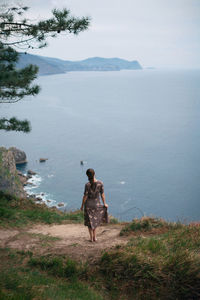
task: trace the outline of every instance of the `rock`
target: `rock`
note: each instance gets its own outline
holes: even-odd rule
[[[23,185],[27,185],[27,183],[28,177],[24,175],[19,171],[17,171],[18,175],[20,180]]]
[[[26,196],[26,192],[25,192],[23,187],[25,180],[22,175],[23,174],[19,175],[16,169],[16,162],[14,156],[13,151],[8,150],[4,147],[0,147],[0,191],[3,191],[21,198],[25,198]]]
[[[50,201],[52,200],[47,200],[48,203],[52,202]]]
[[[58,207],[61,207],[65,205],[63,204],[65,203],[61,202],[59,204],[58,202]]]
[[[25,185],[27,185],[32,186],[30,185],[34,186],[34,183],[30,182],[27,181]],[[28,179],[29,179],[29,178],[28,177]]]
[[[49,159],[47,158],[40,158],[39,160],[40,162],[44,162]]]
[[[44,200],[40,197],[36,197],[36,201],[41,201]]]
[[[36,175],[37,173],[31,170],[28,170],[27,173],[29,175]]]
[[[18,164],[22,164],[27,163],[26,156],[25,152],[16,148],[17,147],[9,147],[11,148],[7,149],[13,153],[16,165]]]

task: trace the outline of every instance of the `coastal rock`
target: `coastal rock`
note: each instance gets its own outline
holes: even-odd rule
[[[27,183],[28,177],[24,175],[19,171],[17,171],[19,178],[21,182],[24,186],[28,184]]]
[[[16,165],[20,164],[27,163],[26,156],[25,152],[21,150],[16,148],[17,147],[10,147],[8,150],[12,152],[15,160]]]
[[[63,204],[65,203],[61,202],[59,204],[58,202],[58,207],[61,207],[65,205]]]
[[[0,191],[6,192],[12,195],[14,195],[21,198],[25,198],[26,197],[26,193],[23,188],[24,183],[22,181],[26,180],[24,179],[19,179],[23,177],[23,176],[18,175],[18,173],[16,169],[16,164],[14,156],[12,151],[8,150],[4,147],[0,147]]]
[[[31,170],[29,170],[28,169],[27,174],[33,176],[31,175],[36,175],[37,173]]]
[[[40,162],[44,162],[49,159],[47,158],[40,158],[39,160]]]
[[[36,200],[37,201],[41,201],[44,200],[40,197],[37,197]]]

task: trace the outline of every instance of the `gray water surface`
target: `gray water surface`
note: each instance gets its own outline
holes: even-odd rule
[[[87,181],[85,174],[86,169],[90,167],[94,168],[98,179],[104,182],[106,196],[111,214],[124,220],[129,220],[143,214],[163,217],[169,220],[176,220],[187,221],[200,219],[200,82],[200,70],[167,70],[142,70],[138,71],[102,72],[73,72],[66,74],[39,77],[38,81],[42,88],[42,92],[36,97],[29,97],[15,104],[0,104],[1,116],[16,116],[20,118],[28,118],[32,125],[31,134],[0,132],[0,144],[8,147],[13,145],[25,151],[29,161],[23,171],[31,169],[39,173],[35,180],[37,185],[33,192],[45,192],[46,198],[53,200],[50,205],[64,201],[66,209],[74,209],[80,207],[85,182]],[[42,164],[37,161],[41,157],[47,157],[48,161]],[[85,161],[84,167],[80,165],[80,160]]]

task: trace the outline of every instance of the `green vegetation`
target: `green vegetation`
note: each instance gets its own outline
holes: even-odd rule
[[[61,266],[63,259],[55,258],[49,259],[42,258],[37,260],[37,259],[30,258],[33,254],[29,252],[26,253],[7,249],[1,249],[0,252],[1,260],[0,264],[1,268],[0,277],[0,299],[19,300],[41,299],[56,300],[64,300],[68,299],[81,300],[103,300],[99,293],[94,291],[86,282],[82,282],[75,276],[79,269],[76,267],[77,263],[67,260],[63,268]],[[34,267],[38,265],[38,269]]]
[[[31,258],[29,262],[29,265],[35,267],[40,267],[38,268],[47,272],[47,273],[51,275],[55,274],[59,277],[68,278],[72,280],[79,278],[86,278],[87,276],[87,264],[83,265],[79,264],[72,260],[71,259],[60,256],[42,256],[35,258]]]
[[[109,223],[112,224],[118,224],[119,222],[120,221],[116,218],[112,216],[110,216],[109,219]]]
[[[26,18],[26,13],[29,7],[17,4],[0,4],[0,103],[14,103],[29,95],[35,96],[39,93],[40,87],[33,82],[37,78],[38,66],[31,64],[26,65],[21,68],[17,65],[19,58],[19,53],[14,49],[17,48],[27,50],[37,48],[42,48],[48,45],[46,41],[49,37],[55,38],[61,33],[73,34],[76,35],[88,28],[90,21],[88,17],[75,17],[71,16],[70,11],[65,8],[61,10],[55,9],[53,10],[50,18],[37,21]],[[11,119],[0,118],[0,130],[29,132],[32,129],[28,120],[19,120],[13,116]]]
[[[200,226],[191,226],[179,225],[179,228],[172,228],[166,233],[150,237],[132,237],[126,245],[119,245],[105,252],[95,266],[76,262],[63,255],[57,255],[35,256],[32,252],[18,251],[6,249],[0,249],[0,267],[2,271],[0,274],[0,287],[1,291],[0,298],[5,299],[119,299],[130,300],[134,299],[138,300],[155,299],[174,300],[199,299],[200,295],[200,259],[199,255],[200,243]]]
[[[160,300],[177,300],[200,299],[200,224],[194,224],[185,225],[178,223],[170,223],[163,220],[150,218],[142,218],[125,225],[121,232],[128,239],[128,243],[118,245],[114,248],[107,249],[95,263],[83,263],[75,261],[64,255],[53,254],[39,255],[37,251],[20,251],[8,249],[0,249],[0,299],[59,299],[78,299],[149,300],[153,299]],[[32,200],[18,199],[0,192],[0,226],[19,226],[41,222],[45,223],[78,222],[83,221],[83,216],[81,212],[69,213],[63,213],[57,210],[52,210],[42,205],[37,205]],[[58,238],[47,235],[20,231],[19,235],[26,234],[32,238],[39,239],[41,246],[50,247]],[[76,242],[73,247],[81,247]]]
[[[166,233],[149,236],[132,237],[126,246],[118,246],[113,250],[104,253],[100,262],[100,270],[107,285],[107,289],[111,290],[114,299],[119,299],[120,295],[126,294],[128,299],[182,299],[200,299],[200,226],[191,226],[170,224],[166,223],[168,231]],[[143,230],[143,226],[140,228]]]
[[[125,235],[129,235],[135,232],[140,231],[150,231],[163,228],[164,230],[172,228],[176,228],[182,225],[178,223],[169,223],[161,219],[156,218],[144,217],[140,219],[133,219],[131,223],[126,224],[124,228],[121,230],[120,234],[121,236]]]
[[[64,213],[56,209],[52,209],[43,204],[36,204],[33,200],[29,199],[20,199],[9,195],[2,192],[0,192],[0,226],[10,226],[17,227],[26,225],[30,223],[36,222],[40,222],[48,224],[56,223],[60,223],[64,221],[68,221],[76,223],[83,223],[83,212],[79,211]]]

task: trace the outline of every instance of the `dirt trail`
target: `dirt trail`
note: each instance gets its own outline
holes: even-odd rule
[[[122,225],[110,225],[100,226],[97,230],[97,235],[98,241],[91,243],[89,240],[88,228],[81,224],[64,224],[62,225],[37,225],[31,228],[21,229],[0,229],[0,247],[7,247],[27,251],[31,251],[35,254],[63,254],[77,260],[94,262],[101,254],[103,250],[110,248],[119,244],[123,244],[127,242],[128,238],[119,236]]]

